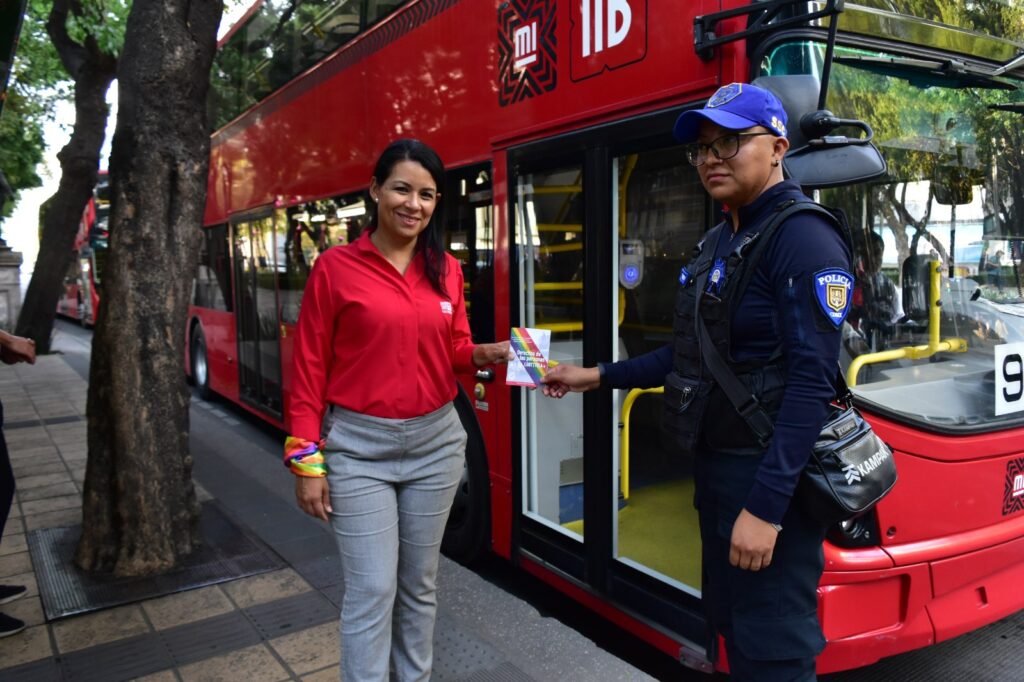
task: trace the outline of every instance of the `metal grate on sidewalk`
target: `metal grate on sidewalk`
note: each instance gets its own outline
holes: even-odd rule
[[[214,500],[203,504],[200,516],[200,533],[202,544],[179,568],[165,575],[145,578],[114,578],[98,577],[82,572],[73,565],[73,556],[81,531],[81,526],[39,529],[28,534],[28,544],[47,622],[66,617],[206,586],[283,568],[284,561],[252,533],[232,522]]]

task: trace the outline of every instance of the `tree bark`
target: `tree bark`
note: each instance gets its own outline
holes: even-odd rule
[[[117,64],[116,58],[103,52],[91,37],[81,45],[73,41],[67,33],[68,13],[80,14],[81,10],[78,0],[55,0],[47,22],[47,30],[68,73],[75,82],[75,124],[70,140],[57,155],[61,166],[61,177],[57,191],[51,198],[43,222],[39,253],[14,333],[33,339],[39,353],[49,352],[51,333],[64,278],[74,257],[73,246],[83,212],[97,181],[99,161],[109,110],[105,100],[107,90],[115,75]]]
[[[189,396],[183,371],[185,323],[197,259],[206,192],[209,140],[205,104],[222,5],[221,0],[135,0],[129,18],[119,72],[119,111],[111,158],[111,236],[104,280],[104,300],[94,335],[87,406],[89,450],[83,502],[83,534],[76,551],[75,564],[87,571],[113,572],[117,576],[146,575],[169,571],[198,545],[198,506],[191,480],[192,458],[188,450]]]

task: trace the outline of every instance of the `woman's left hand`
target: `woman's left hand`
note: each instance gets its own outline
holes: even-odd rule
[[[478,367],[483,367],[489,364],[506,364],[511,358],[511,353],[509,340],[495,343],[481,344],[475,346],[472,357],[474,364]]]

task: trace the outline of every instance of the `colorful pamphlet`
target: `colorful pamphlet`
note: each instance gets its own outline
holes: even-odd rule
[[[506,379],[508,385],[519,386],[540,387],[541,379],[546,373],[549,365],[550,347],[550,330],[517,327],[511,329],[510,338],[510,344],[516,358],[509,363]]]

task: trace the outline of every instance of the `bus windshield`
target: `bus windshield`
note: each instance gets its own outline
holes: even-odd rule
[[[865,120],[874,128],[874,140],[888,162],[888,175],[869,183],[820,191],[820,202],[845,210],[852,232],[857,283],[843,335],[843,364],[859,402],[892,417],[938,431],[972,431],[997,429],[1021,422],[1023,413],[996,415],[994,349],[999,345],[1024,341],[1024,270],[1021,263],[1024,240],[1024,94],[1021,82],[1010,78],[969,82],[901,65],[898,55],[837,46],[826,107],[840,117]],[[824,51],[822,43],[802,41],[780,44],[767,53],[761,65],[762,75],[820,74]],[[929,317],[929,302],[934,285],[941,294],[940,314]]]

